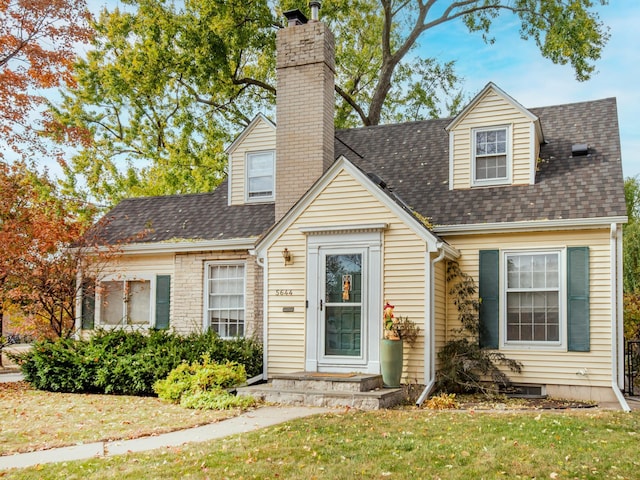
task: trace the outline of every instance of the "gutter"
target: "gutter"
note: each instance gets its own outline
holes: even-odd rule
[[[630,412],[631,410],[619,386],[618,370],[618,366],[623,364],[623,323],[623,310],[620,305],[620,290],[622,282],[622,236],[618,231],[618,225],[615,223],[611,223],[611,264],[612,274],[611,301],[612,307],[611,330],[611,339],[612,351],[611,355],[612,367],[612,374],[611,379],[613,392],[618,400],[623,411]]]
[[[436,226],[432,230],[439,235],[465,235],[495,233],[505,233],[539,231],[544,231],[562,229],[572,230],[573,229],[582,229],[601,228],[612,223],[626,223],[628,217],[624,216],[616,217],[587,218],[569,219],[540,220],[473,224],[440,225]]]
[[[427,297],[429,305],[429,330],[425,330],[425,362],[428,366],[425,373],[426,386],[416,402],[416,406],[420,407],[435,385],[435,297],[434,274],[435,264],[444,259],[446,250],[443,243],[441,241],[436,245],[439,251],[439,255],[431,261],[429,273],[429,291]],[[425,263],[428,265],[428,259]]]
[[[253,248],[256,244],[257,238],[248,237],[250,238],[241,238],[218,240],[196,240],[192,241],[188,240],[170,241],[139,243],[131,243],[118,246],[117,250],[122,254],[142,254],[183,253],[206,251],[245,250]],[[97,251],[110,251],[108,247],[98,247]]]

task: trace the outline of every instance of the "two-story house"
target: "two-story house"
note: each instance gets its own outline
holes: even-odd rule
[[[409,317],[422,328],[417,346],[407,353],[404,379],[432,386],[437,368],[437,354],[459,323],[446,279],[446,262],[454,260],[479,284],[484,345],[523,363],[522,373],[510,375],[515,382],[554,396],[617,402],[626,407],[622,392],[621,227],[626,218],[615,99],[527,109],[491,82],[454,118],[335,131],[333,121],[334,89],[334,42],[326,25],[294,15],[277,36],[277,124],[260,114],[228,148],[228,179],[212,193],[123,200],[107,216],[102,235],[108,244],[136,237],[122,248],[122,256],[96,280],[100,284],[93,308],[88,301],[77,323],[84,329],[132,324],[187,332],[211,328],[224,337],[255,335],[265,342],[265,377],[300,371],[336,373],[380,371],[383,304],[391,301],[397,314]]]

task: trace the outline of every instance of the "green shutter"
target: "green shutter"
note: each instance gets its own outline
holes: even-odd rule
[[[590,319],[589,296],[589,251],[588,247],[572,247],[567,249],[567,300],[568,322],[568,350],[585,352],[590,350]]]
[[[170,275],[158,275],[156,278],[156,308],[155,329],[168,329],[170,321]]]
[[[479,253],[479,296],[481,300],[479,309],[480,321],[480,332],[479,339],[481,348],[486,348],[497,349],[499,346],[499,299],[500,295],[499,288],[499,250],[481,250]]]
[[[95,320],[95,292],[94,279],[87,279],[82,283],[81,322],[81,329],[86,330],[93,329]]]

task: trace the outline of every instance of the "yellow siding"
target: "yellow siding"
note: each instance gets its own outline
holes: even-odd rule
[[[275,150],[276,142],[275,129],[263,120],[256,122],[251,131],[247,132],[241,143],[237,145],[230,155],[229,162],[231,189],[231,205],[245,204],[245,162],[247,153],[268,150]]]
[[[473,129],[486,127],[511,125],[512,162],[512,184],[530,184],[531,163],[536,160],[532,157],[530,149],[531,143],[531,120],[501,96],[497,95],[493,90],[489,90],[481,100],[466,115],[456,126],[450,134],[454,136],[453,159],[453,188],[458,189],[470,188],[472,180],[471,171],[472,140],[471,133]]]
[[[463,271],[474,277],[478,281],[478,251],[484,249],[523,249],[552,248],[576,246],[588,246],[590,253],[590,316],[591,348],[590,352],[574,352],[534,349],[530,350],[510,348],[501,350],[507,357],[521,361],[525,367],[521,375],[510,374],[512,380],[527,383],[574,385],[593,387],[609,387],[611,383],[611,315],[610,254],[609,232],[607,228],[597,230],[576,230],[570,231],[474,236],[449,236],[444,239],[461,251],[459,263]],[[450,339],[451,328],[459,326],[456,309],[448,295],[447,304],[447,333]],[[577,374],[582,369],[586,369],[588,373],[585,377]]]
[[[166,274],[173,275],[174,271],[174,253],[155,255],[121,255],[117,257],[107,265],[98,267],[99,270],[98,277],[109,275],[120,274],[130,276],[138,274],[156,274],[161,275]]]
[[[447,337],[447,307],[448,309],[447,298],[446,271],[446,259],[435,265],[434,276],[434,302],[435,324],[435,346],[436,352],[440,351],[443,347]],[[436,358],[436,369],[438,368],[437,357]]]
[[[408,316],[417,323],[424,333],[425,267],[425,244],[419,237],[405,226],[389,209],[370,194],[350,175],[343,170],[332,183],[325,188],[296,220],[285,233],[274,242],[267,253],[269,269],[267,308],[269,317],[268,336],[268,374],[272,375],[302,370],[305,366],[305,329],[306,315],[305,302],[307,298],[306,286],[306,236],[300,232],[300,227],[333,227],[366,223],[387,223],[390,227],[384,232],[382,261],[383,281],[383,297],[379,301],[387,300],[395,305],[397,315]],[[405,349],[405,379],[422,378],[424,374],[423,349],[423,337],[422,332],[418,344],[411,350]],[[292,265],[284,265],[281,253],[285,247],[293,254],[294,261]],[[276,296],[276,289],[293,289],[291,296]],[[371,319],[372,327],[381,333],[382,319]],[[285,306],[294,307],[294,313],[282,312]]]

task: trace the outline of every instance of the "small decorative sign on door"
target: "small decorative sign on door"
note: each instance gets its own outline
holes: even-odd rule
[[[342,275],[342,283],[343,287],[342,292],[342,300],[347,302],[350,298],[350,292],[351,288],[352,276],[349,274],[345,274],[347,275]]]

